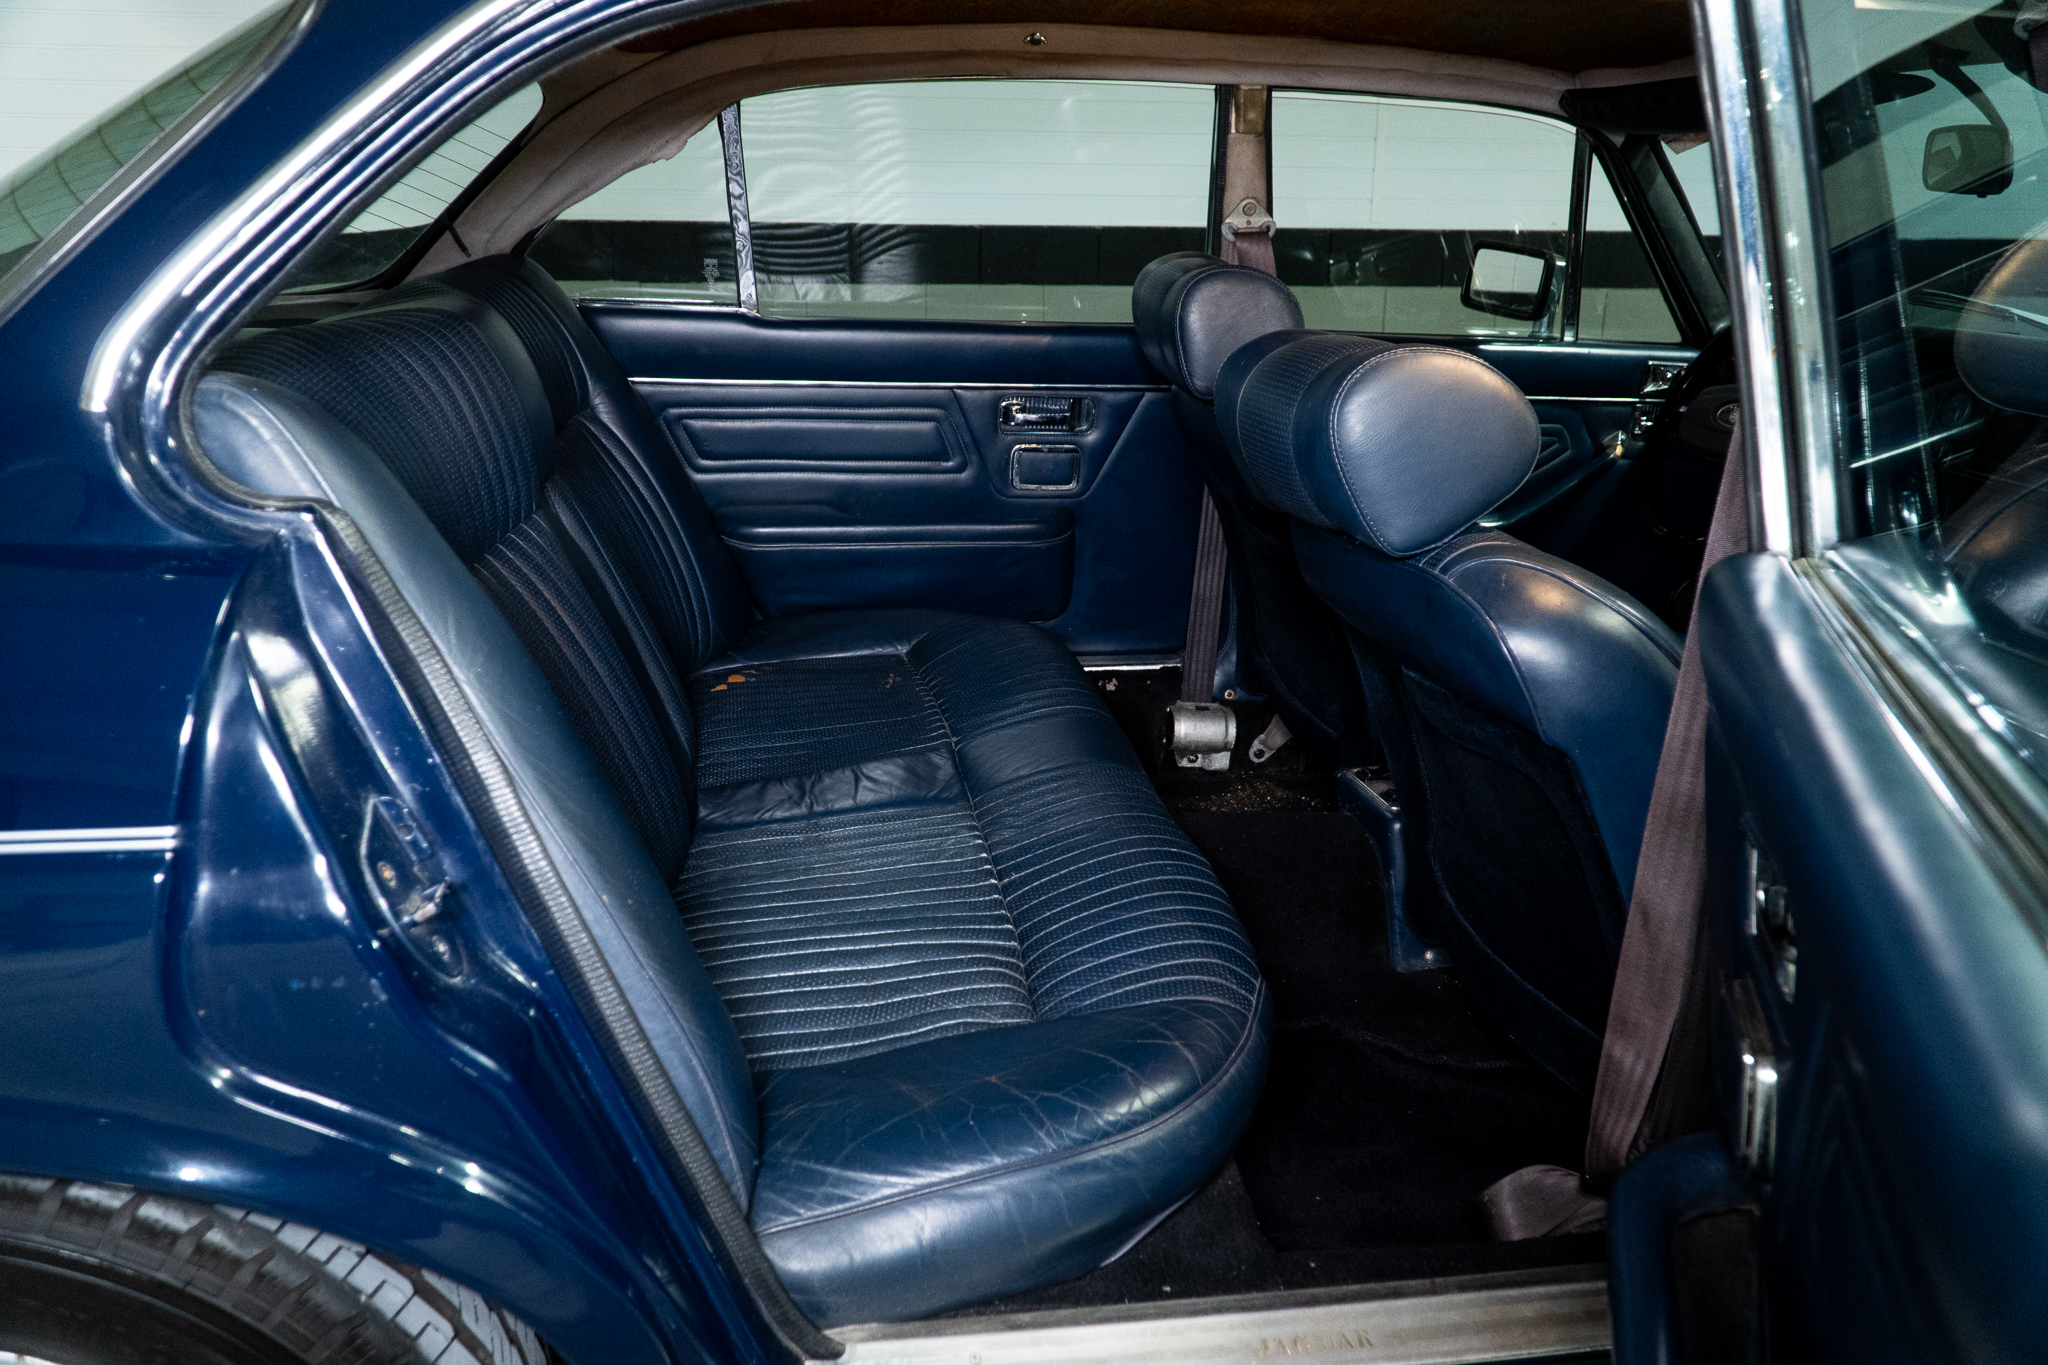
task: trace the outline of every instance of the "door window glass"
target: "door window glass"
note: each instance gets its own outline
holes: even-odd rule
[[[768,315],[1011,321],[1130,322],[1130,287],[1141,267],[1161,254],[1203,246],[1215,113],[1211,86],[1077,81],[940,81],[793,90],[743,101],[741,111],[754,261],[761,311]]]
[[[1664,152],[1665,158],[1687,207],[1717,268],[1721,265],[1721,231],[1717,188],[1714,179],[1711,145],[1703,135],[1697,138],[1688,135],[1667,139]]]
[[[1834,332],[1841,521],[1842,557],[1913,624],[1919,646],[1933,650],[1995,730],[2048,776],[2048,620],[2039,586],[2048,580],[2048,367],[2039,364],[2048,335],[2048,100],[2030,80],[2028,43],[2014,31],[2014,10],[1923,5],[1865,9],[1853,0],[1813,0],[1802,7]]]
[[[1579,339],[1664,344],[1677,344],[1682,339],[1645,248],[1629,224],[1607,173],[1595,160],[1589,182],[1578,328]]]
[[[1986,390],[1957,367],[1956,339],[1967,318],[1995,319],[2021,329],[2048,325],[1975,297],[1992,267],[2016,244],[2040,238],[2048,208],[2048,102],[2025,75],[2027,52],[2004,8],[1974,15],[1948,8],[1861,10],[1847,0],[1821,0],[1806,16],[1822,197],[1832,264],[1848,533],[1866,535],[1937,521],[1972,496],[2012,450],[2014,390]],[[2048,406],[2048,372],[2042,373],[2040,400]]]
[[[480,117],[457,131],[342,229],[294,275],[286,288],[296,290],[330,289],[370,281],[395,264],[476,180],[505,147],[530,124],[543,103],[539,85],[529,85],[509,96]]]
[[[566,211],[538,238],[528,255],[573,295],[662,299],[726,305],[737,304],[737,282],[720,128],[715,119],[671,158],[634,170]]]
[[[1296,290],[1311,328],[1397,334],[1551,336],[1558,330],[1562,297],[1541,317],[1526,322],[1471,309],[1461,299],[1473,248],[1491,243],[1538,249],[1563,262],[1569,226],[1575,134],[1561,123],[1533,116],[1433,102],[1305,92],[1277,92],[1272,107],[1272,168],[1276,255],[1282,279]]]

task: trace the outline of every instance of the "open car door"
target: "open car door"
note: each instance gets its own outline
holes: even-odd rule
[[[2035,225],[2048,218],[2048,105],[2010,8],[1865,8],[1854,0],[1700,6],[1728,229],[1753,485],[1751,546],[1707,576],[1698,617],[1709,698],[1706,919],[1694,970],[1698,1025],[1709,1034],[1720,1130],[1662,1145],[1623,1172],[1612,1210],[1618,1360],[1988,1361],[2036,1358],[2048,1273],[2048,766],[2048,649],[2038,585],[2048,581],[2048,245]]]

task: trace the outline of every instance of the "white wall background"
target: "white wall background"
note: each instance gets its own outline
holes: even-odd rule
[[[271,0],[0,0],[0,179],[59,142],[275,2]]]

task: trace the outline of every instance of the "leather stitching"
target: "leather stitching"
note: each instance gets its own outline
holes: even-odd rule
[[[893,1194],[811,1216],[756,1229],[762,1237],[845,1218],[1124,1145],[1136,1141],[1164,1125],[1181,1120],[1208,1095],[1233,1078],[1252,1045],[1264,1035],[1260,1027],[1267,987],[1261,978],[1243,1032],[1229,1057],[1197,1092],[1161,1114],[1132,1129],[1081,1146],[1044,1153],[1022,1161],[1005,1163],[898,1194]]]
[[[1368,358],[1346,378],[1330,405],[1327,432],[1327,444],[1348,501],[1365,526],[1376,547],[1394,557],[1406,557],[1387,545],[1370,513],[1360,504],[1337,443],[1337,418],[1345,397],[1352,385],[1383,360],[1417,353],[1455,357],[1460,360],[1472,360],[1465,353],[1448,348],[1431,346],[1399,346]]]

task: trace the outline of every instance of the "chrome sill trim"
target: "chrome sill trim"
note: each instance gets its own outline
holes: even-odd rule
[[[1532,395],[1524,395],[1529,403],[1578,403],[1612,405],[1634,405],[1640,403],[1662,403],[1666,398],[1662,395],[1605,396],[1562,395]]]
[[[1576,1278],[1461,1288],[1458,1281],[1363,1287],[1292,1295],[1230,1297],[1141,1306],[1034,1313],[918,1324],[858,1326],[835,1329],[835,1336],[848,1344],[840,1365],[868,1365],[974,1361],[982,1365],[1027,1365],[1057,1361],[1064,1365],[1234,1362],[1301,1355],[1339,1354],[1358,1365],[1435,1365],[1539,1358],[1612,1348],[1605,1277],[1597,1268]]]
[[[179,826],[162,826],[0,831],[0,856],[15,855],[116,852],[157,852],[174,850],[178,844]]]
[[[926,390],[993,390],[1025,392],[1113,392],[1162,393],[1171,391],[1170,384],[1148,385],[1009,383],[925,381],[859,381],[837,380],[700,378],[668,376],[629,376],[629,383],[638,386],[713,386],[791,388],[905,389]]]

